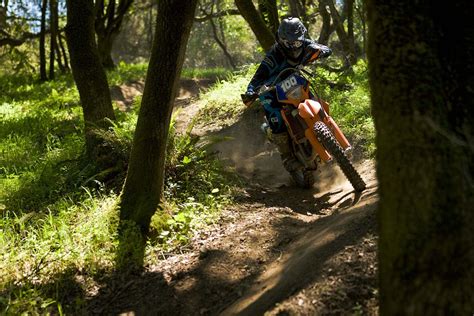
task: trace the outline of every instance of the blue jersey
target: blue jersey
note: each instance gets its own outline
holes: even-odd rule
[[[278,74],[284,69],[298,66],[306,60],[307,56],[311,55],[319,51],[318,58],[330,56],[332,52],[331,49],[326,46],[317,43],[306,38],[303,43],[303,50],[299,57],[295,59],[290,58],[286,56],[281,45],[276,42],[267,53],[249,84],[247,90],[249,92],[253,92],[264,84],[273,81]]]

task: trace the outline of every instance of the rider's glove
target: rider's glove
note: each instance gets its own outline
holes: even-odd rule
[[[311,43],[313,44],[307,46],[306,49],[302,64],[305,65],[314,61],[317,59],[327,57],[331,55],[332,51],[331,49],[326,46],[319,44],[315,43]]]
[[[243,102],[246,106],[249,106],[257,99],[258,95],[252,89],[248,89],[246,93],[245,94],[241,94],[241,98]]]
[[[301,64],[304,65],[306,65],[317,59],[319,59],[318,58],[320,54],[320,50],[316,48],[310,46],[304,56]]]

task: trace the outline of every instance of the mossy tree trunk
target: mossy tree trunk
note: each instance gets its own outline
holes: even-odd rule
[[[95,39],[94,22],[95,21],[93,0],[67,0],[67,17],[66,36],[69,52],[72,71],[75,82],[79,92],[84,115],[87,153],[94,159],[105,153],[98,152],[100,149],[101,139],[96,132],[96,128],[107,128],[110,124],[109,120],[115,120],[115,116],[113,111],[106,74],[100,60]]]
[[[368,4],[369,14],[369,58],[373,113],[377,132],[377,172],[379,180],[380,203],[378,215],[380,237],[379,246],[380,281],[380,315],[471,315],[474,311],[474,139],[473,135],[474,117],[474,26],[472,22],[473,2],[469,0],[446,4],[430,1],[370,0]]]
[[[154,43],[148,69],[146,82],[132,148],[127,176],[121,196],[120,209],[121,222],[130,221],[137,224],[140,228],[142,235],[147,235],[151,218],[156,211],[162,197],[164,185],[164,172],[166,153],[166,147],[172,111],[187,43],[193,21],[197,0],[160,0],[158,4],[158,12]],[[179,12],[179,18],[176,17]]]
[[[255,35],[258,41],[264,50],[267,51],[271,48],[275,41],[274,35],[270,29],[267,26],[252,1],[253,0],[235,0],[235,3],[239,11],[244,18],[247,22]]]

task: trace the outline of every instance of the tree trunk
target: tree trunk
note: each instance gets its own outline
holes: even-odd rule
[[[210,22],[213,33],[213,36],[215,40],[218,45],[222,50],[228,61],[231,67],[235,70],[237,68],[235,63],[224,42],[220,40],[218,35],[217,28],[212,18],[208,21]]]
[[[99,58],[95,39],[94,24],[94,8],[92,0],[67,0],[67,19],[66,34],[73,76],[79,92],[84,115],[87,153],[93,158],[97,157],[101,154],[99,151],[100,138],[93,130],[97,128],[107,128],[110,124],[107,119],[111,120],[115,120],[115,116],[113,110],[106,75]]]
[[[7,3],[3,3],[3,1],[0,1],[0,30],[6,28],[7,24],[7,13],[8,7]]]
[[[147,17],[147,21],[145,29],[147,29],[147,35],[146,33],[147,42],[149,47],[149,51],[151,51],[153,43],[153,35],[154,29],[153,25],[154,17],[153,19],[154,13],[153,15],[154,7],[153,5],[150,5]]]
[[[161,0],[158,4],[157,24],[151,58],[148,69],[146,82],[132,148],[127,176],[121,197],[120,208],[120,215],[121,221],[131,221],[140,227],[142,235],[147,235],[151,218],[156,211],[163,193],[164,181],[164,169],[166,154],[166,147],[171,116],[188,38],[192,26],[197,0]],[[176,20],[176,12],[180,12],[180,18]]]
[[[258,3],[260,14],[262,18],[265,22],[268,27],[274,35],[277,31],[279,26],[280,20],[279,22],[277,3],[276,5],[276,0],[259,0]]]
[[[46,37],[46,18],[47,4],[48,6],[47,0],[42,0],[41,11],[41,15],[40,38],[39,44],[40,62],[40,80],[42,81],[46,81],[47,79],[46,64],[46,51],[45,47]]]
[[[327,45],[331,34],[331,18],[330,14],[327,10],[327,1],[325,0],[320,0],[319,3],[319,10],[322,20],[322,25],[320,35],[318,41],[318,43],[320,43],[324,45]]]
[[[350,44],[354,54],[355,56],[355,47],[354,26],[354,0],[345,0],[345,5],[347,20],[347,34],[348,40]]]
[[[307,19],[309,17],[307,17],[305,1],[295,0],[287,0],[288,3],[290,8],[290,14],[291,16],[300,18],[305,24],[308,22]]]
[[[251,0],[235,0],[235,3],[239,11],[244,18],[247,22],[255,35],[258,41],[264,50],[267,51],[271,48],[275,41],[274,35],[271,31],[266,25]]]
[[[64,62],[64,66],[66,71],[67,71],[71,68],[69,68],[69,63],[66,51],[64,47],[64,46],[61,33],[58,33],[58,40],[59,46],[61,50]]]
[[[50,33],[51,31],[50,38],[50,58],[49,79],[53,80],[55,76],[55,64],[54,66],[55,57],[56,49],[57,51],[56,44],[57,44],[56,39],[58,28],[58,7],[57,0],[50,0]]]
[[[59,69],[62,72],[60,73],[65,73],[66,70],[64,65],[62,61],[62,57],[60,49],[58,42],[58,38],[57,36],[55,45],[56,55],[56,61],[58,65]]]
[[[113,69],[115,66],[115,64],[112,57],[112,52],[113,44],[115,40],[116,36],[116,34],[99,34],[97,38],[98,40],[98,50],[101,62],[105,69]]]
[[[327,4],[329,5],[332,19],[335,26],[335,29],[344,51],[349,62],[353,66],[356,62],[355,48],[355,44],[353,41],[351,42],[344,28],[343,20],[341,18],[334,3],[334,0],[327,0]]]
[[[125,15],[133,2],[133,0],[119,0],[118,5],[117,5],[116,0],[112,0],[108,1],[106,8],[104,0],[97,0],[95,8],[96,13],[95,26],[95,30],[97,34],[99,56],[104,67],[110,69],[115,67],[115,65],[111,55],[113,46],[115,39],[119,33]]]
[[[377,172],[379,180],[380,203],[378,213],[379,229],[380,315],[472,315],[474,308],[474,196],[473,192],[474,148],[473,128],[474,124],[474,45],[472,15],[474,9],[472,0],[458,1],[449,5],[428,1],[371,0],[368,5],[369,19],[369,47],[370,82],[372,94],[372,107],[377,133]]]
[[[7,22],[8,15],[8,11],[9,1],[7,0],[0,0],[0,30],[6,29],[8,25]]]
[[[366,24],[367,16],[366,1],[363,1],[362,3],[356,6],[356,11],[361,23],[362,44],[362,52],[361,54],[364,59],[366,59],[367,49],[367,29]]]

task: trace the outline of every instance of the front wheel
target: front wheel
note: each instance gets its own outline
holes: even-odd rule
[[[366,184],[362,179],[358,172],[357,172],[339,144],[327,126],[323,122],[319,121],[314,124],[314,130],[317,137],[320,142],[326,149],[336,161],[341,169],[356,191],[360,192],[366,189]]]

